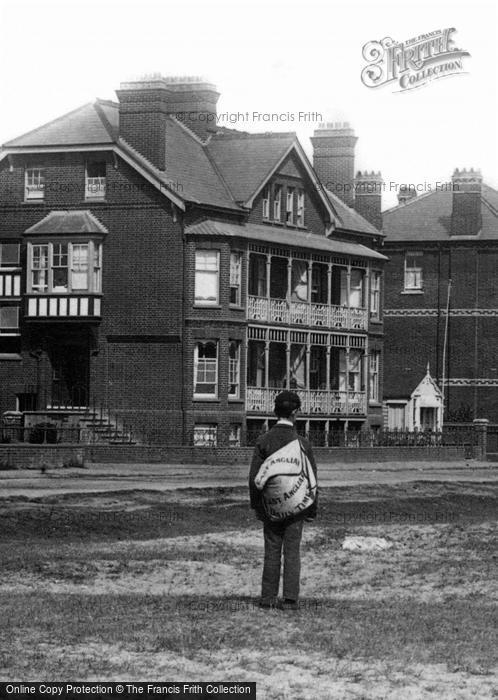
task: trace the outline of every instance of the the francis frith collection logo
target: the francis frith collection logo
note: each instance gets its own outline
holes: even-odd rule
[[[430,32],[402,42],[386,37],[379,41],[371,41],[363,46],[363,58],[369,63],[362,70],[361,79],[365,86],[374,88],[393,83],[397,85],[399,91],[405,91],[420,87],[435,79],[464,72],[463,58],[471,56],[468,52],[454,46],[453,35],[456,31],[454,27]]]

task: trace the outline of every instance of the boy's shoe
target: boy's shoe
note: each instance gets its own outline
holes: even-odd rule
[[[265,609],[276,609],[277,607],[277,601],[274,599],[261,599],[259,602],[259,607]]]
[[[280,602],[279,608],[282,610],[287,611],[295,611],[299,610],[299,605],[298,601],[291,599],[287,599],[287,598]]]

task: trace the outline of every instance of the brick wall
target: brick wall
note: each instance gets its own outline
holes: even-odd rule
[[[13,468],[39,468],[43,465],[54,468],[85,462],[108,463],[125,463],[204,464],[215,465],[244,464],[249,465],[253,448],[204,448],[182,447],[97,445],[91,446],[20,446],[0,445],[0,464],[4,465],[8,464]],[[455,447],[430,448],[420,447],[404,447],[380,448],[314,448],[315,459],[319,464],[336,465],[339,469],[344,465],[349,465],[372,463],[372,470],[377,469],[376,464],[382,462],[403,462],[422,461],[436,466],[438,462],[462,460],[466,458],[465,448]]]

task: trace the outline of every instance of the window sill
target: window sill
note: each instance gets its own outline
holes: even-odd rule
[[[220,309],[222,308],[220,304],[201,304],[197,303],[193,305],[193,308],[212,309]]]
[[[220,399],[218,397],[214,397],[204,396],[194,395],[193,400],[196,402],[220,403]]]
[[[401,295],[420,295],[424,294],[424,290],[422,289],[406,289],[402,291],[401,290]]]
[[[22,361],[22,357],[20,354],[14,353],[0,353],[0,361]]]
[[[233,310],[242,311],[246,310],[244,309],[246,308],[242,305],[238,304],[229,304],[229,308]]]
[[[35,204],[45,204],[45,200],[46,201],[43,197],[43,199],[40,199],[24,200],[20,203],[22,204],[32,205]]]
[[[382,403],[376,400],[369,400],[369,406],[378,407],[382,407]]]

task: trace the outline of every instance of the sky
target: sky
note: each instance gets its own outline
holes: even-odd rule
[[[0,144],[98,97],[114,100],[119,83],[144,73],[157,72],[168,75],[201,75],[216,85],[221,94],[217,113],[249,113],[250,119],[227,125],[249,131],[294,131],[311,157],[310,137],[320,121],[349,122],[357,135],[355,170],[381,170],[386,185],[383,197],[383,208],[396,204],[396,187],[403,183],[415,183],[421,193],[427,183],[448,182],[455,168],[479,168],[486,182],[498,189],[498,17],[494,0],[450,1],[351,0],[347,2],[275,0],[33,0],[0,0],[0,98]],[[362,54],[363,45],[389,37],[398,43],[445,28],[454,28],[454,44],[471,55],[463,58],[463,72],[433,81],[416,89],[402,91],[392,83],[371,89],[362,83],[361,74],[367,63]],[[269,122],[253,118],[253,113],[284,115]],[[299,112],[312,113],[308,121],[299,117]]]

